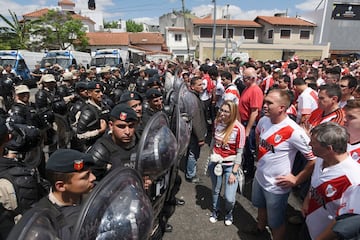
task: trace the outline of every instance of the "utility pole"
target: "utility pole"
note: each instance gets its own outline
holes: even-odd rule
[[[229,17],[229,4],[227,4],[226,20],[226,62],[228,58],[228,51],[229,35],[228,23]]]
[[[189,61],[190,61],[190,57],[189,42],[187,28],[187,26],[185,12],[185,7],[184,0],[182,0],[182,7],[183,17],[184,23],[185,35],[187,47],[187,56]],[[184,60],[186,60],[185,58]]]
[[[216,0],[212,0],[213,4],[214,2],[214,7],[213,22],[213,42],[212,57],[213,62],[215,59],[215,52],[216,46],[215,48],[216,40]]]

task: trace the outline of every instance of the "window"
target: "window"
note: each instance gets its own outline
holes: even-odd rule
[[[290,38],[291,30],[280,30],[280,38]]]
[[[180,41],[178,42],[182,41],[182,35],[180,34],[175,34],[175,41]]]
[[[247,39],[255,39],[255,30],[253,29],[244,29],[244,38]]]
[[[308,30],[301,30],[300,33],[300,39],[310,39],[310,31]]]
[[[233,38],[233,29],[229,29],[228,27],[228,38]],[[226,28],[223,28],[223,38],[226,38]]]
[[[272,39],[273,37],[273,30],[269,30],[268,33],[268,39]]]
[[[213,29],[211,28],[200,28],[200,38],[212,38],[213,33],[212,35],[212,33]]]

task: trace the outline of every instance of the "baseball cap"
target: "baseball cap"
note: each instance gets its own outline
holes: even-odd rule
[[[28,87],[29,86],[23,85],[17,85],[19,86],[15,86],[15,94],[28,93],[30,93],[30,91]]]
[[[41,82],[46,82],[44,83],[49,82],[56,82],[55,77],[51,74],[46,74],[41,77]]]

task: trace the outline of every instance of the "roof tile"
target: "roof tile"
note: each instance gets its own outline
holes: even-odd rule
[[[302,19],[300,18],[282,17],[268,16],[267,16],[259,16],[255,18],[255,21],[260,20],[262,20],[272,25],[277,25],[296,26],[305,26],[314,27],[317,25],[315,24],[310,22]]]
[[[102,46],[107,45],[121,45],[125,46],[129,45],[129,33],[125,32],[119,33],[99,32],[90,32],[86,35],[89,39],[89,45],[92,46],[98,45]]]
[[[130,33],[129,36],[129,40],[131,44],[136,45],[142,44],[142,45],[146,44],[145,45],[151,44],[149,45],[161,45],[165,42],[163,36],[159,33],[139,32],[141,33]]]

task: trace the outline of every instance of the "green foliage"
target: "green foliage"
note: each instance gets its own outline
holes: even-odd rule
[[[29,25],[24,21],[20,22],[17,17],[16,13],[9,10],[8,10],[10,15],[9,19],[4,16],[5,15],[0,14],[0,18],[5,22],[6,26],[2,27],[0,27],[0,40],[1,42],[0,47],[4,47],[1,49],[27,49],[29,41]]]
[[[106,22],[104,20],[104,28],[117,28],[118,26],[118,21]]]
[[[126,20],[126,26],[127,32],[142,32],[143,30],[143,26],[142,24],[138,24],[136,23],[132,20],[128,20],[127,22]]]
[[[44,49],[62,49],[64,50],[68,48],[73,44],[76,48],[81,49],[85,48],[88,44],[88,38],[87,40],[85,29],[81,21],[76,19],[73,19],[70,13],[61,11],[49,10],[49,12],[38,20],[31,23],[31,33],[36,36],[37,41],[33,44]]]

